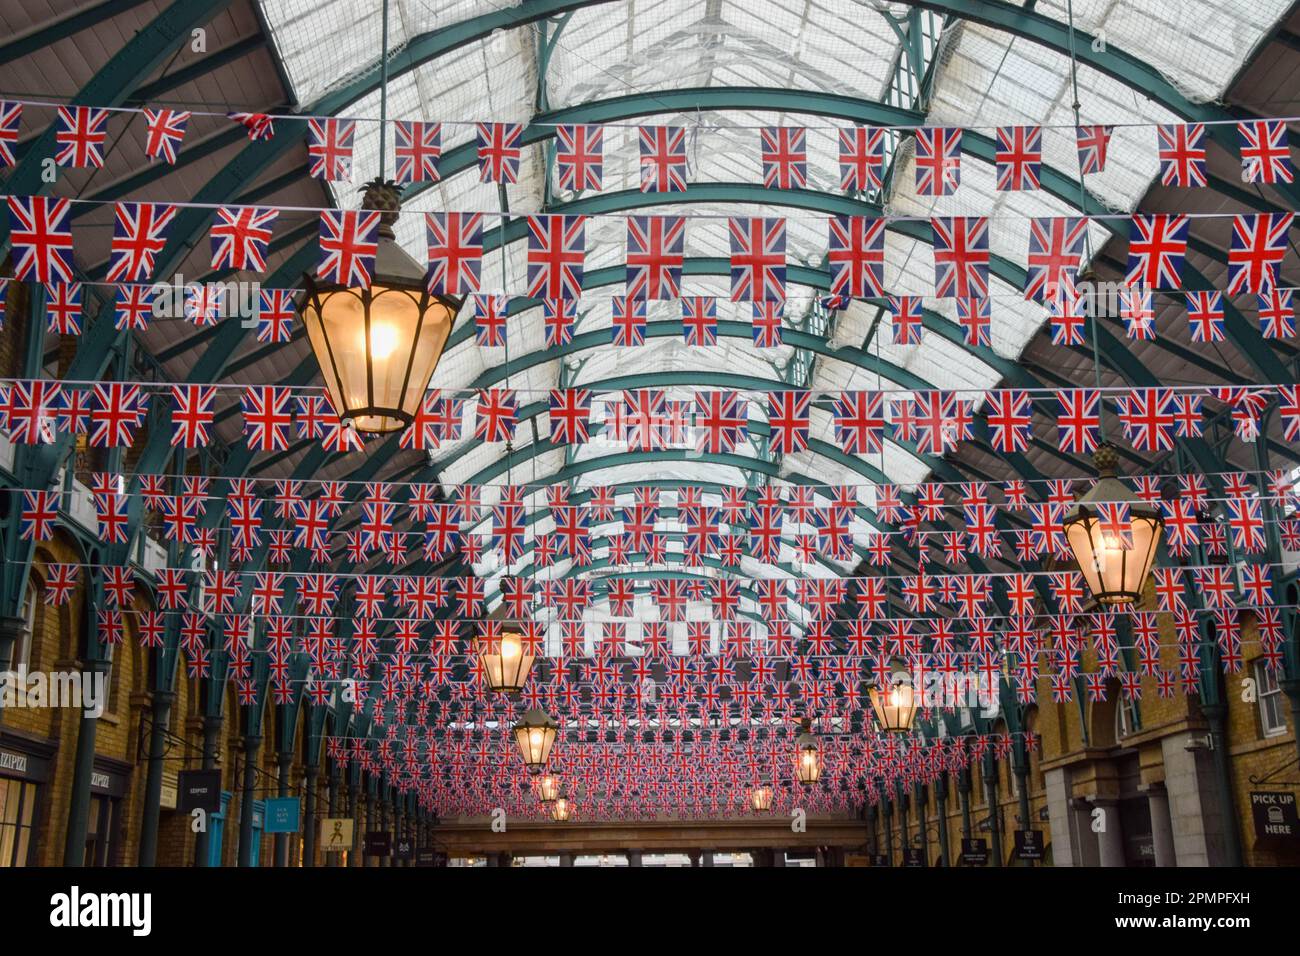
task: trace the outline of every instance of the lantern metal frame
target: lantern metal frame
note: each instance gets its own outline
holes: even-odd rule
[[[561,823],[566,822],[570,819],[572,812],[572,807],[571,802],[566,793],[562,791],[551,804],[550,813],[553,821]]]
[[[536,788],[540,801],[544,806],[552,804],[561,796],[564,790],[558,777],[551,773],[544,773],[536,779]]]
[[[750,807],[756,812],[763,812],[770,811],[773,803],[774,795],[774,788],[769,783],[761,783],[753,788],[750,794]]]
[[[823,768],[823,762],[820,743],[811,731],[811,719],[805,718],[801,723],[803,731],[795,741],[795,778],[801,786],[810,787],[816,785],[820,778]],[[815,759],[811,764],[804,758],[807,753],[815,753]]]
[[[536,656],[524,650],[524,634],[510,628],[497,637],[480,636],[477,640],[482,673],[489,690],[515,698],[520,695],[529,678]],[[504,642],[509,638],[517,641],[519,649],[512,666],[508,666],[509,655],[504,653]]]
[[[516,744],[530,773],[535,774],[541,773],[546,765],[558,734],[558,725],[556,721],[539,708],[531,708],[523,713],[512,729]],[[543,731],[543,740],[534,747],[531,739],[533,731]]]
[[[912,674],[903,658],[893,657],[890,662],[891,667],[888,687],[882,688],[873,685],[868,689],[869,699],[876,722],[882,732],[894,734],[911,732],[920,705],[917,690],[913,683]],[[894,699],[899,688],[906,688],[908,700],[904,702]]]

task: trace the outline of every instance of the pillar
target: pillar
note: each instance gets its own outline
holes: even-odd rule
[[[210,770],[215,768],[221,731],[223,724],[223,718],[219,716],[207,716],[202,719],[202,728],[203,738],[201,764],[202,769]],[[196,836],[195,861],[197,866],[206,866],[208,859],[208,833],[206,828]]]
[[[77,867],[84,864],[90,802],[90,786],[93,767],[98,718],[86,715],[83,710],[79,723],[75,755],[74,772],[70,796],[63,865]],[[99,682],[101,673],[106,684],[110,667],[109,662],[101,660],[85,660],[82,666],[83,679]]]
[[[1146,791],[1151,819],[1155,865],[1159,867],[1177,866],[1168,796],[1163,784],[1156,783],[1149,786]]]
[[[999,867],[1003,865],[1002,854],[1000,810],[998,803],[998,777],[996,765],[991,752],[985,752],[984,778],[990,817],[990,854],[993,865]]]
[[[320,768],[314,764],[308,764],[305,769],[305,790],[302,839],[303,843],[302,864],[307,867],[315,867],[317,823],[316,819],[317,804],[316,789]]]
[[[958,788],[961,817],[961,833],[963,840],[972,838],[970,799],[972,783],[969,767],[964,767],[959,771],[958,782]]]
[[[162,779],[166,746],[166,735],[175,694],[170,691],[154,691],[151,702],[148,758],[138,859],[138,864],[143,867],[153,867],[156,863]]]
[[[714,853],[710,850],[705,850],[700,853],[700,866],[705,867],[714,867]]]
[[[240,824],[238,854],[238,866],[247,867],[256,866],[257,862],[253,860],[251,850],[253,823],[253,804],[256,794],[256,763],[262,742],[260,736],[250,735],[244,737],[243,744],[244,756],[243,779],[240,807]]]
[[[945,770],[937,780],[935,786],[937,815],[938,837],[940,845],[940,861],[943,868],[952,866],[950,852],[946,803],[948,790],[949,772]]]
[[[899,840],[900,852],[904,858],[901,862],[905,862],[906,854],[909,844],[909,823],[908,800],[902,789],[902,784],[900,781],[897,785],[897,799],[899,810],[900,825],[899,830]]]
[[[559,855],[559,867],[574,867],[574,855],[569,852],[561,852]]]
[[[281,751],[277,757],[278,766],[277,797],[289,797],[293,757],[292,751]],[[274,843],[274,867],[283,868],[288,867],[289,845],[290,835],[285,833],[276,833]]]
[[[338,815],[342,779],[341,766],[338,760],[330,759],[329,764],[329,776],[327,796],[328,816],[333,817]],[[327,867],[338,867],[340,863],[340,853],[325,853],[325,863]]]
[[[1243,865],[1243,854],[1227,747],[1226,730],[1227,705],[1202,703],[1202,711],[1208,722],[1212,744],[1211,749],[1220,811],[1222,815],[1225,856],[1225,865],[1239,867]],[[1218,695],[1223,698],[1222,674],[1216,667],[1213,673],[1219,684]]]
[[[884,803],[883,832],[884,836],[884,847],[883,852],[888,864],[892,866],[893,838],[892,828],[893,824],[893,800],[885,796]]]
[[[918,783],[914,786],[913,797],[916,807],[918,827],[918,841],[922,856],[928,867],[929,863],[929,851],[927,827],[927,803],[924,787]]]
[[[1102,809],[1105,813],[1103,829],[1097,834],[1099,857],[1099,865],[1103,867],[1121,867],[1125,866],[1123,840],[1118,809],[1118,801],[1112,799],[1100,798],[1093,801],[1094,806]]]
[[[642,853],[640,850],[627,850],[627,858],[629,867],[643,867]]]

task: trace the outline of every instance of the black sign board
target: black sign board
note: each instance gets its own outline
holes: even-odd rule
[[[891,862],[889,856],[885,854],[877,853],[872,857],[872,866],[887,867],[891,866]]]
[[[962,838],[961,858],[964,865],[973,866],[987,866],[989,856],[987,839],[979,838]]]
[[[414,852],[413,861],[415,866],[420,867],[431,867],[437,865],[438,852],[431,847],[417,847]]]
[[[363,851],[364,855],[384,857],[391,855],[392,849],[391,833],[387,831],[366,831],[364,835]]]
[[[196,809],[201,809],[208,813],[219,813],[221,809],[221,771],[217,769],[181,770],[178,775],[178,809],[182,812],[189,813]]]
[[[393,848],[393,856],[395,860],[402,861],[409,861],[412,859],[414,850],[413,843],[409,838],[400,838],[395,841]]]
[[[923,849],[915,847],[908,847],[904,849],[904,867],[925,867],[927,864]]]
[[[1016,830],[1015,835],[1015,855],[1017,859],[1029,861],[1040,861],[1044,859],[1044,847],[1041,830]]]
[[[1292,841],[1300,837],[1300,820],[1297,813],[1297,798],[1295,793],[1286,791],[1253,791],[1249,794],[1256,837],[1262,841],[1277,842]]]

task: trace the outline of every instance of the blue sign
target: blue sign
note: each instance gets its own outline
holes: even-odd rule
[[[284,798],[268,798],[265,802],[265,833],[295,833],[300,831],[300,800],[296,797],[286,797]]]

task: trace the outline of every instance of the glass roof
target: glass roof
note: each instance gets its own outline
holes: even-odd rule
[[[1044,163],[1072,176],[1076,168],[1069,58],[1045,45],[986,26],[925,12],[910,21],[908,4],[840,0],[763,2],[626,0],[588,4],[554,20],[499,30],[389,80],[389,116],[444,121],[444,151],[471,140],[474,120],[527,122],[539,112],[634,95],[644,98],[643,115],[606,129],[604,193],[638,190],[635,129],[640,122],[688,127],[689,183],[760,183],[757,126],[782,124],[808,126],[809,189],[838,194],[836,130],[851,121],[809,113],[702,110],[685,114],[654,99],[657,91],[738,87],[821,92],[922,111],[928,123],[976,128],[988,136],[996,125],[1044,124]],[[1290,6],[1289,0],[1256,0],[1252,3],[1073,0],[1076,24],[1155,68],[1189,99],[1208,102],[1222,95],[1252,51]],[[380,42],[380,4],[363,9],[348,0],[261,0],[262,9],[299,106],[305,112],[332,88],[373,68]],[[756,350],[748,340],[722,338],[716,348],[689,348],[675,338],[657,338],[634,350],[603,347],[537,363],[508,379],[524,406],[545,401],[545,390],[669,372],[741,375],[779,385],[790,372],[794,348]],[[992,166],[965,152],[958,192],[942,198],[916,196],[910,139],[902,139],[895,154],[884,211],[899,216],[989,215],[994,252],[1023,267],[1029,217],[1069,215],[1074,207],[1046,192],[997,192]],[[1117,124],[1105,172],[1087,178],[1091,194],[1117,211],[1132,211],[1157,172],[1151,125],[1178,119],[1166,107],[1113,77],[1081,65],[1078,80],[1083,122]],[[830,347],[855,346],[937,387],[982,389],[996,385],[1000,373],[962,347],[928,331],[918,346],[896,346],[886,334],[872,334],[880,309],[871,303],[854,303],[837,317],[828,335]],[[572,451],[548,451],[509,470],[510,481],[544,482],[563,469],[576,470],[573,487],[666,480],[737,485],[751,480],[747,469],[699,460],[629,463],[585,471],[616,448],[598,443]],[[687,256],[726,257],[725,217],[769,215],[788,218],[789,262],[820,268],[826,245],[825,214],[769,203],[692,203],[655,207],[688,215]],[[930,466],[894,444],[855,468],[810,451],[775,462],[782,480],[864,484],[868,465],[904,487],[926,480]],[[390,48],[397,51],[423,34],[512,6],[499,0],[391,0]],[[1015,361],[1045,319],[1043,310],[994,278],[992,348],[999,357]],[[928,244],[892,231],[887,240],[886,286],[899,294],[929,294],[934,288],[933,254]],[[472,168],[419,192],[406,209],[500,212],[497,187],[481,184]],[[442,482],[507,481],[501,446],[481,446],[469,438],[434,453]],[[526,146],[518,184],[505,190],[510,215],[530,213],[574,198],[549,185],[545,143]],[[502,349],[479,348],[469,336],[450,349],[438,371],[444,388],[475,386],[505,359]],[[886,376],[833,354],[816,356],[804,385],[812,389],[897,388]],[[587,222],[587,271],[621,265],[625,211]],[[518,290],[524,273],[522,242],[515,242],[484,259],[484,289]],[[542,350],[541,312],[535,309],[510,317],[510,358]],[[720,318],[748,321],[747,306],[727,303],[725,276],[690,275],[683,294],[720,296]],[[587,290],[578,332],[610,327],[610,299],[622,284]],[[357,184],[378,173],[379,124],[359,125],[354,177]],[[425,253],[422,217],[407,214],[399,223],[399,237],[418,258]],[[801,321],[818,290],[792,283],[786,325]],[[903,40],[911,29],[922,29],[924,62],[911,71]],[[1064,22],[1066,0],[1040,0],[1033,12]],[[813,411],[812,438],[832,442],[830,414]],[[377,92],[346,108],[350,116],[378,117]],[[514,445],[517,458],[531,449],[534,430],[524,422]],[[676,303],[652,304],[649,320],[675,318]],[[926,307],[953,320],[953,304],[927,297]],[[736,453],[760,459],[772,457],[756,440]],[[530,501],[543,516],[534,530],[549,529],[540,487]],[[339,204],[357,204],[355,190],[334,186]],[[1094,224],[1091,249],[1099,249],[1108,232]],[[763,421],[763,403],[753,403],[750,421]],[[545,412],[534,421],[545,437]]]

